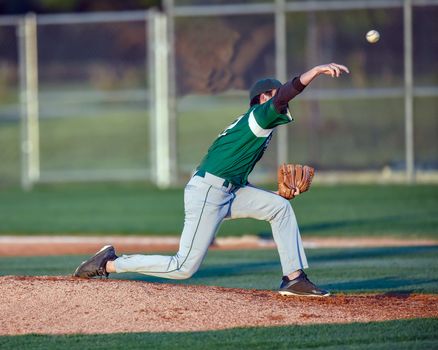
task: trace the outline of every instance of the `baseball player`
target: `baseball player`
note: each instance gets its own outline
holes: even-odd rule
[[[283,276],[279,291],[283,295],[318,296],[328,296],[329,292],[319,288],[309,280],[303,270],[308,266],[296,218],[290,202],[279,194],[254,187],[248,181],[248,177],[255,165],[261,158],[271,139],[275,127],[293,121],[287,103],[298,95],[319,75],[327,75],[338,78],[342,73],[349,73],[348,68],[339,64],[332,63],[317,66],[282,85],[278,80],[269,78],[257,81],[249,91],[250,108],[218,135],[185,188],[184,194],[185,216],[184,226],[180,241],[179,251],[174,256],[150,255],[125,255],[118,257],[113,246],[109,245],[104,247],[92,257],[78,266],[74,273],[75,277],[90,278],[97,276],[107,276],[111,273],[136,272],[148,275],[171,279],[188,279],[198,270],[223,219],[251,218],[269,221],[279,254]],[[294,186],[295,195],[299,192]]]

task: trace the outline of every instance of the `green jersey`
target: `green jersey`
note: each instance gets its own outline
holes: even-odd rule
[[[245,114],[241,116],[221,133],[209,148],[208,152],[197,168],[227,180],[234,185],[242,187],[248,183],[248,176],[253,169],[256,163],[260,160],[272,137],[273,128],[279,125],[288,123],[293,120],[289,113],[285,114],[278,113],[272,103],[273,99],[271,99],[265,103],[252,106]]]

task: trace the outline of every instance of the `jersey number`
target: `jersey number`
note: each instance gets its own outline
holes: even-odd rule
[[[225,136],[230,129],[234,128],[243,117],[245,115],[242,115],[226,128],[223,132],[218,135],[218,137]]]

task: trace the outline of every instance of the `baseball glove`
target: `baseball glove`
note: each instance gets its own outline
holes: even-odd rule
[[[297,164],[282,164],[278,169],[278,194],[283,197],[290,200],[294,198],[295,196],[308,190],[311,184],[314,174],[314,168],[306,165],[304,166]]]

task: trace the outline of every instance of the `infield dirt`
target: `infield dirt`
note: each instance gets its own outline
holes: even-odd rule
[[[96,333],[197,331],[223,329],[238,327],[289,325],[296,324],[365,322],[412,318],[438,317],[438,295],[381,294],[367,295],[338,295],[322,298],[284,297],[273,291],[249,290],[217,287],[176,285],[136,281],[110,280],[86,280],[68,277],[31,277],[5,276],[0,278],[0,294],[2,298],[0,305],[0,335],[10,335],[36,333],[41,334],[91,334]]]

